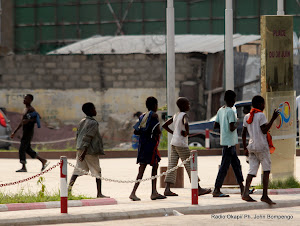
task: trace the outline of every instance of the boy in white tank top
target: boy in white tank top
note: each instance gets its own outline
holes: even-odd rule
[[[169,161],[168,170],[176,166],[180,157],[182,161],[187,159],[190,155],[190,151],[188,145],[189,126],[188,123],[188,116],[186,113],[190,108],[190,104],[188,99],[183,97],[179,97],[176,103],[180,111],[176,113],[173,117],[163,124],[163,128],[173,135],[171,142],[171,153],[169,157]],[[171,171],[173,172],[168,173],[165,179],[166,186],[164,194],[166,196],[179,196],[170,190],[170,185],[175,184],[176,180],[176,175],[175,171]],[[210,193],[212,189],[206,189],[202,188],[198,184],[198,195],[202,195]],[[184,165],[190,179],[191,181],[190,168],[190,162],[188,162]],[[169,128],[169,125],[174,123],[174,131]]]
[[[268,191],[269,177],[271,169],[271,161],[270,152],[275,149],[272,143],[271,137],[268,131],[269,131],[279,114],[279,110],[274,110],[272,117],[268,124],[266,117],[263,112],[265,108],[265,101],[263,97],[259,95],[253,97],[252,102],[252,108],[249,114],[244,117],[243,126],[242,137],[245,154],[249,157],[249,171],[247,176],[246,183],[242,199],[248,202],[255,202],[257,201],[251,198],[248,191],[254,176],[255,178],[260,164],[261,164],[263,171],[263,193],[261,199],[261,201],[265,202],[271,205],[277,204],[271,200],[268,195]],[[250,139],[247,147],[246,137],[248,131]]]

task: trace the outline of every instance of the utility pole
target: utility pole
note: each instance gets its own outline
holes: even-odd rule
[[[232,4],[232,0],[226,0],[225,19],[225,89],[228,90],[233,90],[234,92],[234,67],[233,46],[233,15]]]
[[[284,0],[277,0],[277,14],[278,16],[285,15],[284,8]]]
[[[168,118],[171,118],[175,113],[175,40],[174,9],[173,0],[167,0],[167,7],[166,11],[167,19],[167,69],[167,108]],[[170,151],[171,153],[170,145],[172,134],[168,133],[168,157],[170,157]]]

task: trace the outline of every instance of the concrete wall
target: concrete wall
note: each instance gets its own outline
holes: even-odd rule
[[[24,107],[22,103],[23,95],[27,93],[32,93],[35,97],[33,104],[41,114],[45,120],[51,123],[63,122],[70,123],[77,122],[83,115],[81,108],[82,103],[89,101],[94,102],[98,111],[98,119],[105,122],[111,114],[117,113],[121,115],[127,113],[133,113],[137,111],[145,111],[145,99],[151,95],[157,97],[159,102],[159,106],[164,106],[166,103],[166,55],[153,55],[133,54],[131,55],[97,55],[91,56],[77,55],[55,56],[31,55],[13,55],[0,58],[0,106],[6,107],[7,111],[14,111],[21,112]],[[180,89],[182,83],[186,81],[196,81],[198,71],[194,67],[199,67],[198,62],[191,59],[191,54],[177,54],[176,59],[176,96],[178,96]]]
[[[66,124],[77,123],[84,115],[81,109],[82,104],[86,102],[92,102],[95,104],[98,115],[97,120],[106,122],[110,114],[119,114],[121,116],[128,113],[133,113],[137,111],[145,111],[145,99],[151,95],[155,96],[159,101],[159,106],[164,106],[166,102],[165,94],[166,90],[163,88],[151,89],[144,89],[140,88],[136,89],[118,88],[112,88],[101,91],[96,91],[88,88],[86,89],[74,89],[64,90],[42,89],[37,89],[33,90],[29,89],[4,89],[0,90],[1,106],[5,107],[9,111],[20,112],[24,109],[23,100],[23,95],[27,93],[32,93],[34,96],[34,100],[33,105],[41,115],[46,122],[55,125],[62,123]]]

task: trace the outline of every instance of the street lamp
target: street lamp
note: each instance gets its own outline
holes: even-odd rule
[[[225,89],[228,90],[233,90],[234,92],[234,68],[233,47],[233,15],[232,4],[232,0],[226,0],[225,19]]]
[[[171,118],[175,113],[175,40],[174,9],[173,0],[167,0],[167,7],[166,11],[167,19],[167,69],[167,108],[168,118]],[[170,151],[171,153],[170,145],[172,134],[168,133],[168,157],[170,157]]]

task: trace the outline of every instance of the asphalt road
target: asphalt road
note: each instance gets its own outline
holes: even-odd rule
[[[141,225],[145,226],[168,225],[211,225],[209,226],[216,225],[228,226],[239,225],[245,226],[248,225],[270,225],[274,226],[291,225],[300,225],[300,207],[293,207],[291,208],[265,209],[261,210],[254,210],[235,212],[228,212],[216,214],[193,215],[173,216],[159,217],[149,218],[145,218],[126,220],[121,220],[100,222],[96,222],[84,223],[84,225],[89,226],[99,226],[97,225],[106,226],[120,225],[124,226]],[[56,224],[59,226],[73,226],[82,225],[82,223],[70,223],[66,224]]]

